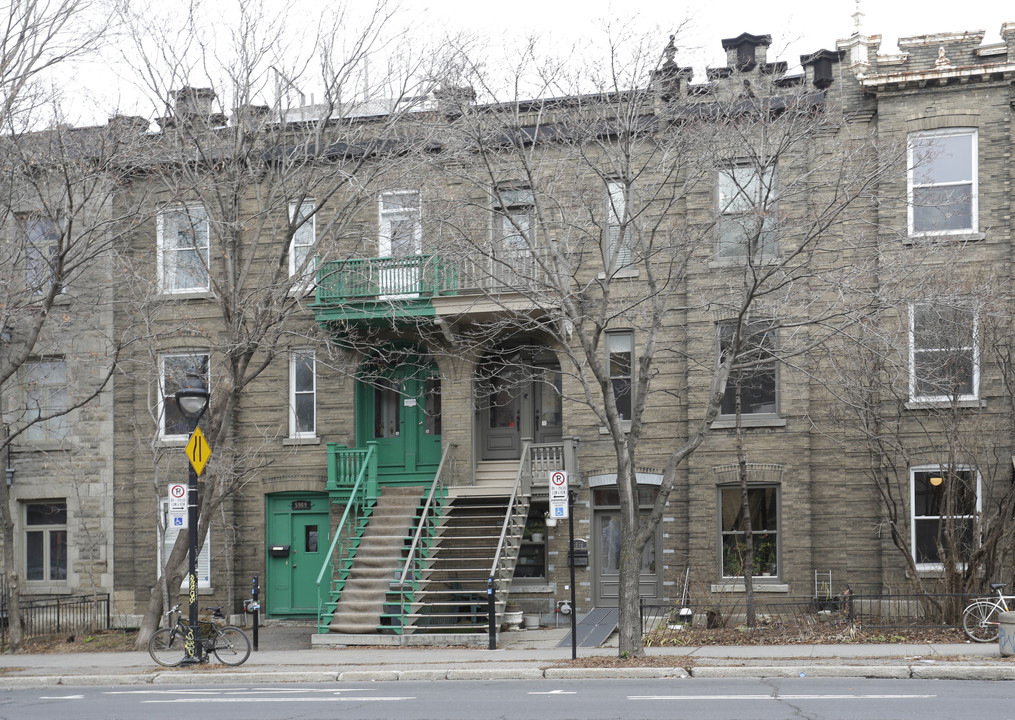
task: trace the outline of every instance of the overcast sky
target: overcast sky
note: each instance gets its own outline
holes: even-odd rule
[[[658,34],[658,52],[662,51],[671,32],[678,31],[678,64],[695,68],[694,82],[704,82],[703,69],[726,64],[720,40],[746,32],[773,36],[767,60],[788,62],[791,73],[799,70],[799,55],[835,48],[836,40],[849,37],[855,30],[856,0],[692,0],[688,4],[659,0],[624,1],[610,0],[513,0],[509,2],[483,2],[479,0],[400,0],[402,11],[392,26],[407,27],[419,38],[439,39],[462,31],[474,35],[480,52],[488,50],[491,67],[509,57],[523,39],[534,34],[541,35],[543,46],[572,59],[592,52],[593,40],[604,41],[607,20],[613,28],[623,22],[639,33]],[[984,43],[1000,42],[1000,26],[1005,22],[1015,23],[1015,7],[990,0],[965,4],[949,0],[919,0],[915,2],[861,0],[861,33],[882,35],[881,53],[897,53],[897,38],[924,34],[981,30],[986,32]],[[103,57],[84,64],[83,68],[61,67],[57,81],[71,92],[65,105],[66,119],[76,125],[103,122],[109,114],[117,110],[152,116],[152,101],[143,102],[137,89],[131,87],[132,70],[112,48]],[[323,3],[335,0],[263,0],[269,15],[289,4],[288,19],[311,29]],[[204,0],[213,17],[222,17],[237,0]],[[188,0],[163,0],[158,8],[172,17],[174,5],[183,13]],[[371,0],[346,0],[355,13],[373,5]]]
[[[496,37],[543,31],[562,44],[573,44],[573,38],[601,31],[603,17],[634,17],[643,28],[674,28],[686,22],[677,61],[697,67],[725,64],[720,40],[746,32],[773,36],[769,59],[788,61],[791,67],[799,62],[799,56],[823,49],[834,49],[836,40],[850,36],[856,30],[853,16],[857,8],[856,0],[692,0],[686,3],[656,0],[618,2],[614,0],[513,0],[509,3],[482,3],[475,0],[405,0],[406,8],[426,9],[425,16],[438,26],[461,28]],[[990,0],[964,3],[953,0],[919,0],[911,3],[900,0],[860,0],[861,30],[866,35],[882,34],[881,53],[896,53],[898,37],[970,30],[986,30],[985,44],[1000,41],[999,29],[1004,22],[1015,22],[1015,5]]]

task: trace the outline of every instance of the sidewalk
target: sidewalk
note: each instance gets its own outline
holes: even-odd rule
[[[565,628],[501,633],[501,649],[410,647],[354,647],[310,649],[310,626],[288,625],[259,628],[259,649],[239,668],[211,665],[194,668],[161,668],[145,652],[0,655],[0,689],[69,685],[170,684],[249,684],[253,683],[469,680],[555,680],[584,678],[791,677],[841,677],[1015,680],[1015,661],[1000,657],[997,644],[888,645],[878,644],[665,647],[646,650],[661,666],[598,667],[582,668],[567,667],[572,650],[555,646],[566,634]],[[578,648],[578,657],[617,657],[615,641],[613,647]]]

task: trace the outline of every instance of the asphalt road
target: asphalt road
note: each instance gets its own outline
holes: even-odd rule
[[[0,719],[5,720],[174,720],[197,718],[221,720],[478,720],[486,719],[523,720],[643,720],[687,718],[698,720],[759,720],[797,718],[820,720],[857,720],[889,718],[903,720],[990,718],[996,720],[1015,718],[1010,684],[973,681],[770,678],[766,679],[590,680],[556,682],[494,681],[419,682],[195,687],[63,687],[5,692],[0,697]]]

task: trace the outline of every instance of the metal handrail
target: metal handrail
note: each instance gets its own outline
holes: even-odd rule
[[[375,445],[370,444],[349,495],[349,498],[344,511],[326,555],[324,563],[316,579],[316,585],[318,589],[318,627],[321,623],[324,604],[324,594],[321,586],[329,567],[333,568],[333,556],[339,540],[347,530],[346,526],[350,512],[357,504],[364,504],[362,500],[356,497],[362,487],[366,485],[364,481],[367,476],[371,457],[375,450]]]
[[[408,552],[407,558],[398,582],[401,585],[405,583],[406,578],[415,559],[415,554],[429,514],[437,488],[443,486],[441,478],[447,457],[451,448],[456,446],[449,443],[444,449],[432,484],[425,504],[422,510],[420,520]]]
[[[493,562],[491,568],[489,577],[492,582],[496,576],[496,572],[501,560],[506,539],[508,529],[518,501],[525,468],[529,458],[531,441],[525,440],[523,444],[521,457],[511,497],[509,501]]]

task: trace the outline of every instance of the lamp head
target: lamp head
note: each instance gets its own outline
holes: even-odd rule
[[[189,418],[200,417],[206,409],[210,398],[210,394],[202,378],[194,373],[188,373],[175,395],[178,406],[183,414]]]

